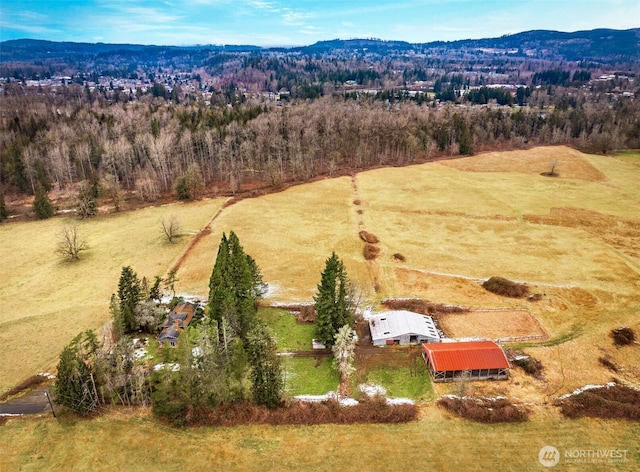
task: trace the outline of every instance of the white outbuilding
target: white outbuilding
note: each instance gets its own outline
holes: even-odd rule
[[[373,345],[387,345],[398,344],[405,345],[410,344],[433,343],[440,342],[440,335],[431,317],[423,314],[402,310],[396,310],[392,311],[386,311],[369,317],[368,319],[371,335]]]

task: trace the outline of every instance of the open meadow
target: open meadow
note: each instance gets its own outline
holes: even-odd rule
[[[80,332],[89,329],[101,334],[100,328],[109,318],[109,303],[111,294],[116,292],[122,267],[130,265],[137,274],[153,282],[154,275],[163,276],[192,240],[224,203],[224,198],[187,204],[176,204],[102,216],[83,221],[67,218],[57,218],[41,221],[7,223],[0,225],[0,243],[2,264],[0,270],[0,357],[4,360],[0,377],[0,393],[5,391],[37,372],[55,369],[59,352]],[[89,249],[80,254],[80,260],[74,263],[64,261],[55,252],[60,229],[71,222],[78,223],[80,234],[86,237]],[[184,235],[176,240],[174,244],[168,244],[161,233],[160,220],[175,214],[181,223]]]
[[[640,424],[636,422],[589,419],[567,420],[554,411],[543,411],[534,415],[531,421],[519,424],[487,425],[458,419],[431,404],[421,408],[420,420],[406,424],[290,426],[244,426],[229,428],[203,428],[175,429],[160,425],[147,411],[117,412],[89,421],[64,418],[54,422],[48,419],[12,420],[0,427],[0,471],[121,470],[133,471],[172,470],[286,471],[437,470],[477,470],[534,471],[545,470],[537,459],[540,449],[548,445],[556,447],[564,455],[566,451],[602,449],[626,450],[625,462],[593,464],[561,462],[555,470],[635,471],[640,461],[637,439],[640,435]]]
[[[629,470],[640,465],[638,422],[564,419],[551,404],[556,397],[587,384],[602,384],[614,378],[633,386],[640,387],[640,345],[616,347],[609,334],[612,329],[627,325],[640,334],[640,153],[605,156],[588,155],[563,146],[497,153],[398,168],[384,168],[306,184],[232,204],[215,216],[225,200],[209,200],[99,217],[79,223],[91,247],[76,264],[62,263],[53,252],[56,231],[68,220],[0,224],[0,244],[4,263],[0,271],[0,354],[4,360],[0,392],[40,370],[53,368],[61,348],[82,329],[98,329],[108,318],[109,296],[116,290],[120,267],[130,264],[140,276],[162,275],[179,261],[177,292],[204,297],[222,232],[236,231],[246,252],[255,258],[270,289],[263,304],[311,303],[326,259],[334,251],[342,258],[364,304],[376,307],[385,298],[416,298],[473,309],[458,319],[444,320],[443,327],[455,336],[536,337],[503,345],[540,359],[544,369],[539,379],[514,368],[509,382],[471,382],[465,387],[467,395],[505,395],[534,409],[532,420],[518,425],[481,425],[454,418],[429,402],[441,395],[456,391],[458,385],[436,384],[422,389],[411,383],[415,373],[403,367],[388,371],[367,365],[360,377],[386,384],[393,396],[411,396],[422,402],[420,420],[411,424],[293,427],[194,428],[182,431],[162,427],[145,412],[111,412],[96,420],[10,420],[0,428],[3,446],[0,469],[59,470],[71,461],[89,469],[174,469],[188,463],[193,470],[224,465],[231,470],[359,470],[363,464],[376,464],[370,470],[429,465],[435,469],[540,470],[537,453],[545,444],[564,449],[611,448],[629,450],[627,464],[590,464],[590,470]],[[317,394],[336,381],[329,363],[307,358],[288,358],[289,394],[302,394],[306,384]],[[312,335],[309,326],[291,328],[292,320],[276,310],[261,313],[279,339],[280,351],[300,350]],[[506,298],[488,292],[479,284],[493,275],[525,283],[539,300]],[[171,246],[159,234],[159,218],[175,213],[188,233]],[[365,260],[361,230],[377,236],[378,257]],[[600,362],[604,356],[617,368],[615,372]],[[317,369],[317,376],[300,376],[305,369]],[[556,177],[543,176],[555,162]],[[580,464],[565,464],[564,470],[580,470]],[[407,375],[407,382],[395,382],[394,376]]]

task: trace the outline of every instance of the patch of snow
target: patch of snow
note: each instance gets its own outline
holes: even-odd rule
[[[508,398],[507,397],[503,395],[499,395],[495,397],[476,397],[462,396],[454,394],[444,394],[443,397],[454,399],[466,400],[481,401],[487,400],[490,401],[496,401],[504,399]]]
[[[134,354],[133,356],[135,360],[139,360],[145,357],[148,353],[147,349],[145,348],[139,348],[134,350]]]
[[[315,349],[326,349],[326,347],[324,344],[319,341],[315,339],[313,339],[312,342],[312,348]]]
[[[305,402],[321,402],[329,400],[337,400],[341,406],[354,406],[360,404],[357,400],[347,397],[343,397],[339,396],[336,392],[328,392],[327,394],[321,395],[304,395],[294,396],[297,400]]]
[[[373,384],[359,384],[359,390],[363,393],[370,397],[375,396],[384,396],[388,393],[385,388],[381,386]]]
[[[180,365],[176,363],[166,363],[168,364],[162,363],[158,363],[160,364],[157,364],[153,367],[154,371],[166,370],[170,370],[171,371],[176,372],[180,370]]]
[[[609,383],[602,385],[597,385],[589,384],[582,387],[573,391],[573,392],[565,394],[559,397],[559,399],[563,399],[567,398],[571,396],[577,395],[585,391],[593,389],[604,388],[609,388],[614,386],[617,384],[614,382],[609,382]]]
[[[416,403],[412,400],[408,398],[388,398],[386,401],[387,404],[392,405],[412,404]]]
[[[37,374],[38,376],[47,378],[48,379],[55,379],[56,377],[56,376],[50,373],[46,372],[41,372]]]
[[[192,349],[192,355],[194,358],[198,358],[202,357],[202,351],[199,346],[197,346]]]
[[[484,341],[488,338],[470,337],[465,337],[463,338],[445,338],[441,339],[441,342],[449,343],[460,342]]]

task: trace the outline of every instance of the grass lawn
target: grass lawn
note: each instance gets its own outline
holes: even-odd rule
[[[314,328],[314,324],[307,324],[297,323],[294,315],[285,310],[274,308],[260,308],[258,312],[258,318],[262,321],[267,324],[276,340],[279,352],[284,352],[307,351],[312,349],[312,343]]]
[[[379,385],[386,389],[388,398],[409,398],[416,401],[431,401],[435,399],[435,395],[432,386],[430,376],[426,368],[421,368],[418,370],[407,368],[392,368],[380,367],[370,371],[367,377],[367,383]]]
[[[336,391],[338,384],[338,375],[336,370],[333,365],[333,358],[329,356],[316,358],[312,357],[283,357],[282,360],[284,368],[286,372],[286,391],[291,396],[307,394],[312,395],[322,395],[332,391]]]

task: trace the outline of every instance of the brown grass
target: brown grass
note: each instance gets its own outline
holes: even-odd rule
[[[442,161],[442,165],[470,172],[492,172],[521,173],[535,175],[549,172],[550,162],[556,161],[554,173],[561,175],[556,178],[571,179],[577,179],[592,182],[602,182],[606,180],[605,174],[591,164],[579,151],[563,146],[555,146],[551,147],[539,147],[524,151],[494,152],[489,152],[470,157],[446,161]]]
[[[525,407],[516,405],[505,398],[492,399],[482,398],[462,398],[451,396],[447,396],[439,399],[436,403],[448,411],[466,419],[483,423],[510,423],[527,421],[529,418],[529,411]]]
[[[493,339],[506,339],[534,336],[538,336],[542,339],[546,338],[546,333],[540,326],[535,318],[527,309],[510,309],[478,310],[470,309],[466,313],[442,315],[438,317],[439,325],[446,334],[451,337],[475,337]]]
[[[30,377],[25,380],[16,386],[7,391],[0,396],[0,402],[5,400],[12,396],[20,393],[29,389],[37,386],[48,381],[50,379],[45,375],[36,374]]]

